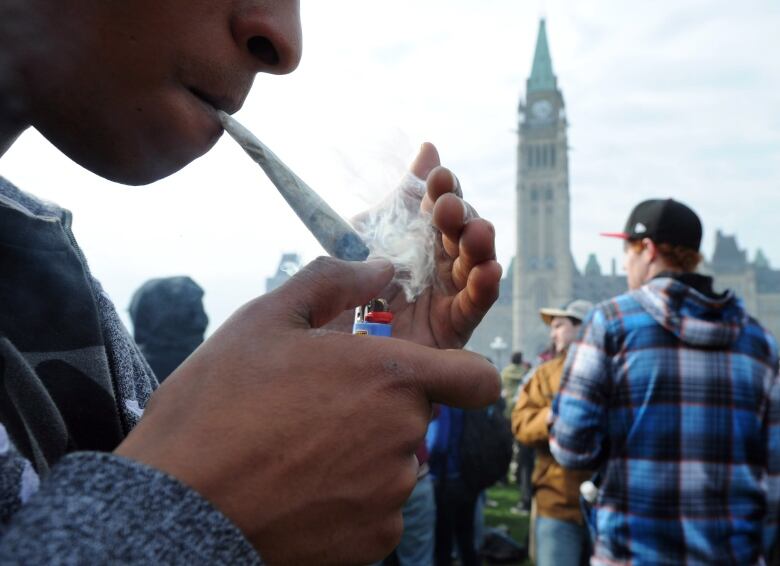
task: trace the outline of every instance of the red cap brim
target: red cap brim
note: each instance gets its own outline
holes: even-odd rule
[[[626,233],[600,233],[600,236],[607,237],[616,238],[620,239],[627,240],[629,239],[629,235]]]

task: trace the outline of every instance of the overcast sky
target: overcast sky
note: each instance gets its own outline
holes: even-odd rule
[[[531,67],[539,17],[545,14],[554,68],[568,108],[573,252],[581,269],[590,251],[597,253],[604,269],[621,254],[617,243],[597,237],[599,231],[621,229],[631,206],[644,198],[673,196],[690,204],[703,216],[706,253],[711,254],[716,228],[735,234],[752,255],[760,245],[775,267],[780,267],[777,211],[780,206],[780,7],[777,1],[674,0],[665,2],[496,0],[399,0],[391,3],[360,0],[303,0],[304,58],[298,72],[286,78],[260,76],[243,110],[237,116],[345,216],[358,212],[391,188],[422,141],[436,142],[444,162],[459,175],[467,197],[497,227],[499,260],[506,266],[514,251],[514,203],[517,105]],[[206,307],[215,325],[241,304],[264,290],[264,278],[273,274],[282,252],[297,251],[308,261],[322,252],[262,174],[226,136],[213,151],[174,176],[145,188],[127,188],[104,181],[69,162],[36,133],[29,130],[0,161],[0,173],[26,190],[62,204],[74,212],[74,229],[94,271],[124,314],[133,291],[149,277],[190,274],[206,289]]]

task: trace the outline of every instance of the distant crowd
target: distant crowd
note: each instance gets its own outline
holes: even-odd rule
[[[523,560],[528,555],[539,566],[630,564],[777,564],[776,540],[780,493],[780,398],[777,347],[774,338],[746,313],[741,299],[731,290],[716,291],[712,278],[696,273],[703,227],[697,215],[685,205],[670,199],[641,202],[632,212],[622,232],[603,234],[623,240],[629,292],[595,306],[579,298],[559,307],[545,306],[538,312],[550,331],[550,346],[529,363],[516,351],[502,373],[502,401],[484,410],[466,410],[435,404],[426,440],[418,449],[418,482],[403,511],[404,533],[399,547],[382,563],[408,565],[480,564],[484,560]],[[130,308],[137,342],[161,381],[202,341],[208,319],[202,305],[203,291],[188,277],[151,280],[136,293]],[[528,541],[514,541],[506,532],[485,527],[486,489],[497,483],[517,485],[519,502],[511,512],[531,518]]]

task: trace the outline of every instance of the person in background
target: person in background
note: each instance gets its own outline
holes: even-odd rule
[[[434,479],[436,506],[436,525],[435,562],[436,566],[448,566],[452,563],[454,547],[453,543],[457,543],[458,555],[462,566],[474,566],[480,564],[475,535],[475,509],[479,493],[467,486],[461,475],[460,445],[463,431],[463,410],[442,405],[438,418],[431,423],[430,461],[431,473]]]
[[[135,340],[158,380],[162,382],[203,342],[208,320],[203,304],[204,290],[188,276],[151,279],[143,284],[133,295],[129,309]]]
[[[608,234],[624,240],[624,263],[630,291],[597,306],[585,321],[578,341],[570,348],[559,395],[553,405],[550,447],[554,457],[564,468],[600,468],[601,480],[594,506],[597,527],[593,565],[635,564],[761,564],[776,535],[780,495],[780,395],[777,341],[746,311],[743,301],[732,291],[716,292],[712,278],[696,273],[703,227],[697,213],[674,199],[654,199],[638,203],[629,216],[623,232]]]
[[[539,366],[524,386],[512,414],[512,426],[516,439],[523,444],[536,449],[536,463],[532,479],[535,499],[535,515],[532,525],[535,558],[537,566],[579,566],[587,563],[590,555],[589,534],[580,510],[580,485],[593,474],[588,471],[571,471],[563,469],[552,457],[548,442],[549,438],[548,423],[554,399],[558,392],[567,352],[587,314],[593,306],[589,301],[575,300],[560,308],[545,308],[540,311],[542,319],[550,328],[550,334],[555,350],[555,357]]]
[[[509,418],[515,403],[518,392],[524,377],[530,369],[530,365],[524,361],[522,352],[517,351],[512,353],[510,364],[505,367],[501,372],[502,386],[502,396],[506,404],[506,414]]]
[[[515,463],[515,478],[520,494],[520,499],[517,505],[513,508],[513,512],[523,515],[530,514],[532,491],[531,480],[534,458],[533,450],[515,442],[513,453],[513,459]],[[502,396],[505,402],[505,416],[510,419],[521,386],[531,367],[528,363],[524,361],[522,352],[518,351],[512,353],[510,363],[501,371],[502,385]]]

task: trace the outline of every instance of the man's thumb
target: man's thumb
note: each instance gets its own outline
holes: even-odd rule
[[[278,290],[280,303],[290,309],[290,313],[301,320],[301,325],[315,328],[325,325],[347,309],[368,303],[372,298],[376,298],[379,294],[390,282],[394,274],[393,264],[386,260],[371,260],[364,262],[348,262],[321,256],[309,264]]]

